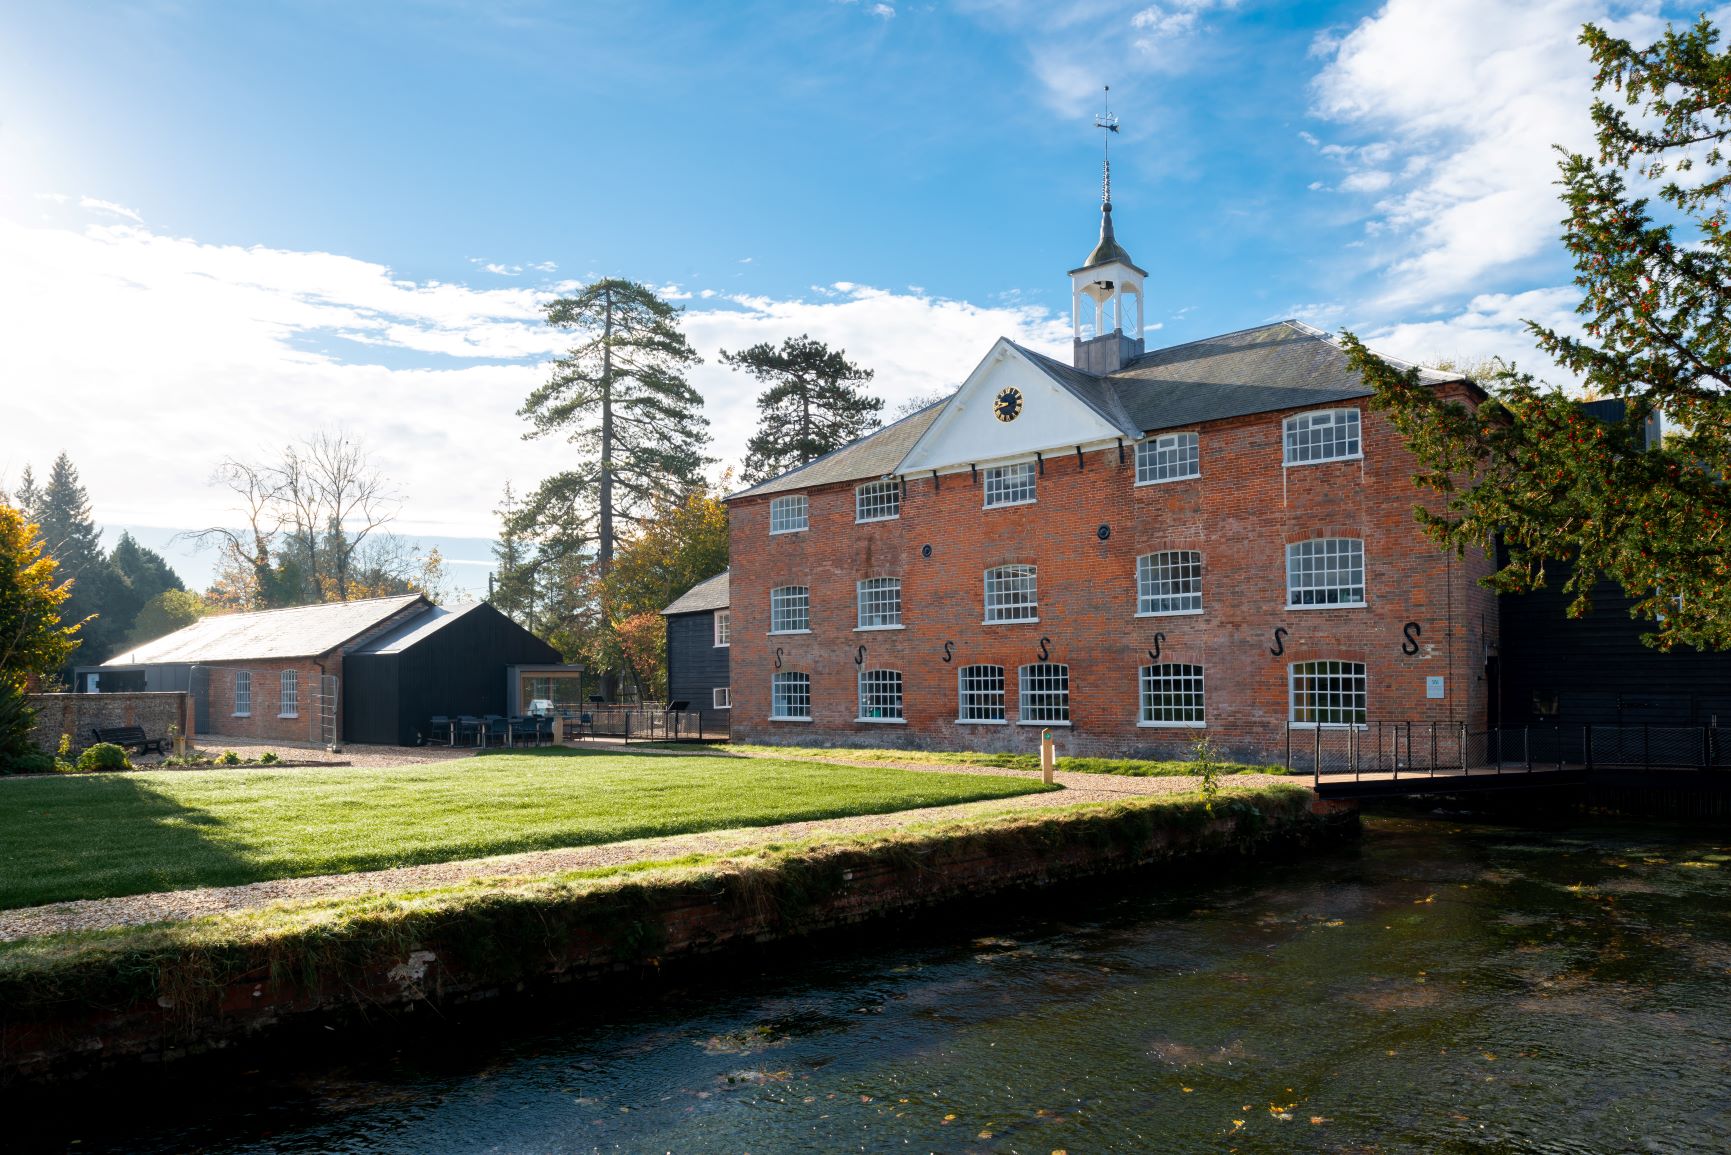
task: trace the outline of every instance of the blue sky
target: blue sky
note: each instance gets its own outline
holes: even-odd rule
[[[1311,4],[1218,0],[925,3],[814,0],[784,4],[300,3],[0,4],[0,327],[0,385],[17,420],[0,424],[0,484],[65,447],[79,463],[103,521],[168,530],[222,520],[222,495],[206,479],[223,454],[255,455],[326,424],[361,430],[405,493],[404,531],[454,544],[469,589],[484,585],[484,538],[503,483],[526,485],[561,462],[558,444],[523,444],[514,410],[557,345],[535,321],[538,302],[594,276],[619,274],[660,286],[686,308],[720,458],[737,461],[752,424],[752,385],[716,365],[716,350],[808,331],[870,364],[891,403],[957,383],[1000,333],[1061,353],[1068,337],[1067,271],[1091,248],[1098,219],[1100,85],[1108,83],[1125,131],[1113,140],[1118,236],[1149,272],[1150,344],[1172,343],[1288,316],[1362,332],[1391,352],[1418,358],[1506,353],[1539,370],[1520,319],[1567,323],[1574,300],[1556,233],[1551,143],[1586,141],[1587,68],[1573,37],[1585,18],[1650,36],[1666,14],[1658,5],[1444,0]],[[196,582],[203,561],[175,558]]]

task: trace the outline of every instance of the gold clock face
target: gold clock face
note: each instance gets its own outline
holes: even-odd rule
[[[1006,387],[997,394],[994,403],[994,413],[1000,421],[1007,422],[1015,420],[1023,409],[1023,397],[1019,389],[1012,387]]]

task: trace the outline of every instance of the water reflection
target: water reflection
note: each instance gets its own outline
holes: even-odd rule
[[[1731,1150],[1731,849],[1696,834],[1633,826],[1545,833],[1387,817],[1371,822],[1360,851],[1177,886],[1093,898],[900,943],[892,927],[877,950],[830,950],[776,975],[738,975],[685,989],[624,1020],[598,1027],[577,1017],[480,1043],[469,1053],[418,1051],[320,1078],[225,1091],[246,1107],[201,1125],[145,1117],[152,1134],[26,1128],[26,1133],[91,1150],[633,1152],[936,1151],[1567,1152]]]

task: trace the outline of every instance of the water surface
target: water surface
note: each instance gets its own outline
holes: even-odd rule
[[[609,1013],[578,998],[540,1001],[506,1030],[486,1010],[468,1009],[447,1030],[389,1054],[318,1056],[319,1076],[264,1073],[149,1086],[139,1102],[52,1123],[26,1116],[16,1136],[67,1150],[310,1152],[1158,1152],[1731,1152],[1731,836],[1646,824],[1536,832],[1438,817],[1371,819],[1362,846],[1316,858],[1157,883],[1067,891],[1062,900],[801,949],[756,969],[685,975],[651,1002]]]

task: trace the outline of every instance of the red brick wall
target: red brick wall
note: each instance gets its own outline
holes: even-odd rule
[[[1061,752],[1159,756],[1179,755],[1202,730],[1139,728],[1138,668],[1162,633],[1161,660],[1204,666],[1208,736],[1234,756],[1276,761],[1284,751],[1289,663],[1320,658],[1366,662],[1369,716],[1373,720],[1462,720],[1485,725],[1484,645],[1496,636],[1496,600],[1475,583],[1491,563],[1444,554],[1420,534],[1411,510],[1427,493],[1413,486],[1414,463],[1390,425],[1362,402],[1364,460],[1282,467],[1282,417],[1277,412],[1215,422],[1200,429],[1201,478],[1136,487],[1132,447],[1091,452],[1080,466],[1074,452],[1047,455],[1036,504],[984,511],[982,489],[966,474],[909,480],[899,520],[855,525],[852,483],[810,489],[810,530],[770,537],[768,496],[731,503],[732,733],[741,741],[1034,749],[1039,728],[1015,725],[1017,667],[1037,661],[1043,637],[1053,660],[1069,664],[1072,727],[1056,731]],[[1285,544],[1318,536],[1361,537],[1367,562],[1365,609],[1285,609]],[[1136,617],[1135,558],[1166,549],[1195,549],[1203,552],[1203,615]],[[1038,565],[1039,623],[983,625],[983,571],[1011,561]],[[976,662],[1005,666],[1008,725],[957,724],[956,670]],[[907,726],[857,722],[856,652],[866,646],[865,667],[901,670]],[[855,581],[874,575],[903,578],[903,631],[856,632]],[[779,647],[784,669],[812,674],[813,722],[768,722],[770,677]],[[788,583],[811,587],[811,634],[767,637],[769,589]],[[1426,699],[1426,676],[1447,677],[1445,700]],[[1402,653],[1408,621],[1420,624],[1418,654]],[[1271,655],[1277,627],[1285,629],[1280,656]]]
[[[391,631],[427,610],[426,603],[416,602],[354,638],[339,649],[316,658],[298,658],[209,664],[210,688],[209,717],[210,735],[266,741],[322,742],[319,709],[321,663],[324,672],[339,678],[336,733],[342,737],[341,697],[342,655]],[[252,672],[252,709],[249,717],[235,714],[235,674],[243,669]],[[294,717],[282,716],[281,672],[291,668],[298,673],[298,701]]]
[[[320,671],[315,659],[302,658],[213,664],[207,666],[209,673],[209,735],[263,741],[316,742],[320,740],[318,709]],[[283,717],[280,676],[283,670],[295,670],[298,676],[298,700],[295,717]],[[236,675],[243,670],[251,673],[251,715],[236,715]],[[325,660],[330,673],[340,673],[340,661]]]

